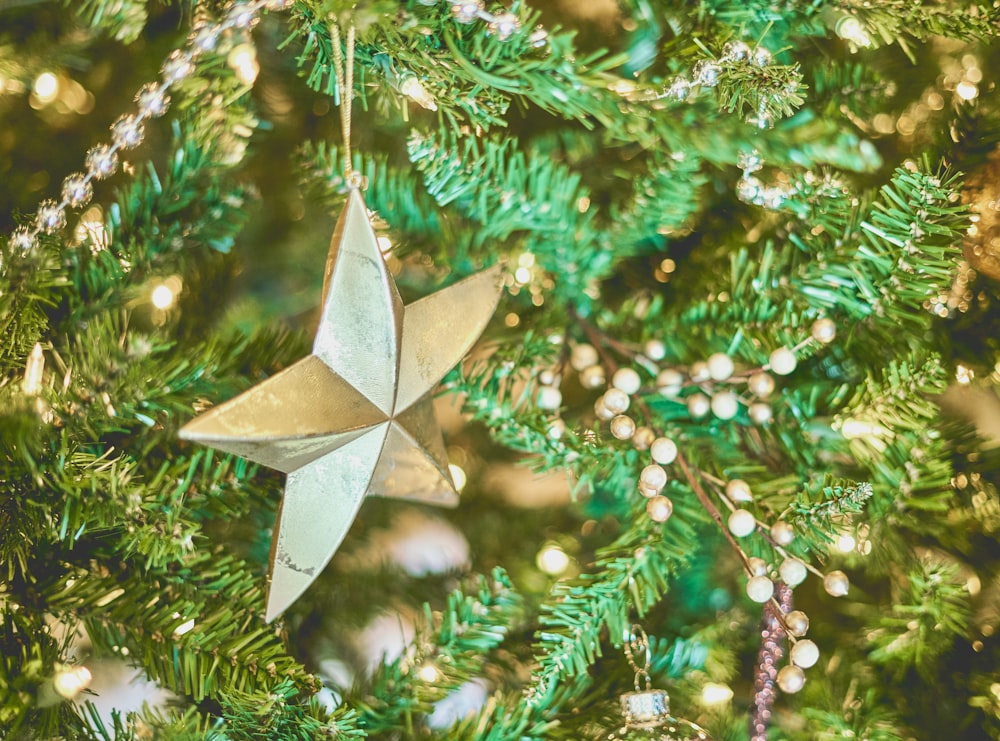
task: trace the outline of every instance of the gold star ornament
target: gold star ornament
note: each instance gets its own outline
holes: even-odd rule
[[[270,622],[290,606],[320,574],[341,543],[368,494],[454,507],[459,499],[449,472],[443,439],[433,412],[431,393],[440,380],[472,348],[496,309],[503,282],[497,265],[404,307],[382,256],[360,192],[353,188],[333,235],[324,281],[322,313],[311,355],[237,397],[207,411],[181,428],[180,437],[236,454],[289,474],[272,541],[266,619]]]

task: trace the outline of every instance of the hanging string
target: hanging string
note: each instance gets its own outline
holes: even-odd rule
[[[353,24],[349,26],[347,33],[346,51],[342,50],[341,36],[338,22],[334,21],[331,25],[331,31],[333,51],[333,60],[337,86],[340,93],[340,115],[342,128],[345,178],[349,187],[360,188],[363,180],[359,173],[354,172],[351,149],[351,131],[354,65],[355,31]]]

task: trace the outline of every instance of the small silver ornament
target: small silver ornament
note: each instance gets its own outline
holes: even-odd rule
[[[651,657],[648,638],[640,626],[633,625],[626,639],[625,652],[630,665],[635,670],[634,691],[620,696],[620,706],[625,725],[614,732],[598,737],[602,741],[713,741],[706,730],[691,722],[671,716],[669,695],[665,691],[652,688],[649,672]]]

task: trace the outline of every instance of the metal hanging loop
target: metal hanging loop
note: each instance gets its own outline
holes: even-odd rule
[[[651,651],[648,636],[642,627],[634,623],[629,629],[624,646],[624,652],[631,668],[635,671],[634,686],[637,692],[650,690],[652,686],[649,670],[651,666]]]

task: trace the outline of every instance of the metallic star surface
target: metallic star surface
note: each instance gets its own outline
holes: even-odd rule
[[[324,281],[323,308],[311,355],[235,398],[206,411],[181,429],[180,437],[239,455],[289,474],[273,537],[266,618],[270,622],[290,606],[320,574],[343,540],[367,494],[448,506],[457,505],[458,495],[450,475],[443,439],[433,412],[430,393],[446,373],[468,352],[494,314],[502,286],[499,266],[488,269],[404,307],[380,251],[360,192],[353,189],[333,235]]]

